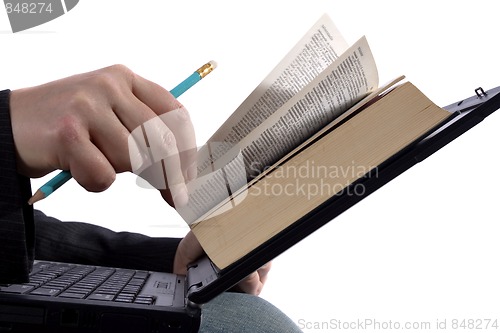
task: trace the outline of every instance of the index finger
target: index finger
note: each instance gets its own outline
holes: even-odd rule
[[[181,108],[182,104],[167,90],[159,85],[136,74],[134,74],[131,89],[133,94],[150,108],[158,115],[161,115],[167,112]]]
[[[138,75],[135,75],[132,85],[132,93],[162,119],[162,120],[172,132],[176,138],[177,148],[180,155],[181,168],[185,179],[189,180],[194,178],[196,171],[196,141],[194,128],[189,113],[175,97],[161,86]]]

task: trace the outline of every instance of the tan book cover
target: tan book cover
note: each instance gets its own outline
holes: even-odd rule
[[[244,195],[244,199],[230,209],[219,207],[224,212],[220,213],[215,209],[201,221],[192,225],[192,229],[208,255],[219,268],[224,268],[242,257],[317,207],[332,196],[346,190],[347,186],[366,174],[375,170],[375,177],[377,166],[428,132],[451,115],[448,111],[441,109],[431,101],[411,83],[407,82],[392,90],[363,109],[346,121],[334,128],[306,147],[290,153],[290,157],[236,195]],[[345,195],[360,195],[355,191],[364,191],[361,187]]]

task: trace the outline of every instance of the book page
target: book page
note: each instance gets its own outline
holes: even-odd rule
[[[229,147],[226,141],[217,143],[219,150],[211,150],[217,152],[224,149],[225,155],[211,161],[214,170],[230,165],[231,160],[238,154],[242,154],[244,161],[248,180],[256,176],[309,138],[332,121],[378,88],[378,74],[375,62],[366,38],[362,37],[339,58],[306,86],[242,139]]]
[[[198,169],[199,174],[212,171],[206,169],[212,166],[212,161],[219,158],[269,117],[336,60],[348,48],[348,44],[333,23],[329,16],[325,14],[318,20],[294,47],[243,102],[207,142],[226,143],[217,145],[217,150],[212,149],[210,153],[211,159],[200,161]]]
[[[256,128],[236,145],[243,155],[249,176],[254,177],[306,140],[337,117],[357,103],[378,87],[378,73],[376,69],[376,65],[366,38],[362,37],[339,58],[309,84],[286,103],[264,122]]]
[[[190,199],[188,205],[178,210],[188,224],[192,224],[202,215],[223,201],[228,202],[227,209],[235,205],[232,195],[263,171],[366,96],[378,87],[378,75],[373,57],[365,37],[363,37],[351,47],[327,66],[299,90],[284,99],[277,98],[270,108],[270,101],[274,101],[272,95],[258,98],[256,102],[238,122],[234,114],[200,151],[198,179],[188,184],[188,188]],[[279,91],[277,84],[266,92]],[[258,117],[262,108],[265,119]],[[262,101],[270,98],[265,106]],[[248,98],[242,105],[249,102]],[[241,106],[237,111],[241,113]],[[235,124],[231,127],[225,125]]]

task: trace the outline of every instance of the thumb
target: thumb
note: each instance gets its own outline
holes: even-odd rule
[[[191,263],[195,261],[204,255],[204,251],[193,232],[189,231],[179,244],[174,258],[174,273],[185,275],[187,272],[187,266]]]

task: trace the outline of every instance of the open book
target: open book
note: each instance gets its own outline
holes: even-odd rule
[[[297,44],[227,120],[199,152],[198,178],[188,184],[189,203],[177,209],[197,237],[210,259],[221,269],[238,260],[334,195],[338,195],[350,184],[367,173],[377,169],[378,165],[450,117],[450,113],[436,106],[410,83],[399,84],[403,77],[380,87],[376,65],[365,36],[349,47],[328,16],[324,14]]]

